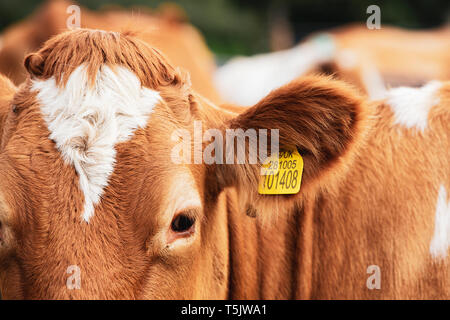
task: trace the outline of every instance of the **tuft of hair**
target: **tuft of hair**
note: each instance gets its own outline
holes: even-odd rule
[[[74,70],[81,65],[86,65],[88,72],[87,76],[92,87],[95,83],[96,76],[102,65],[125,67],[134,73],[145,87],[155,89],[161,86],[174,85],[182,83],[181,74],[171,66],[160,52],[134,37],[132,32],[123,32],[123,33],[89,29],[78,29],[62,33],[48,40],[38,52],[32,53],[25,58],[24,65],[32,78],[48,79],[54,76],[58,85],[63,86],[67,81]]]

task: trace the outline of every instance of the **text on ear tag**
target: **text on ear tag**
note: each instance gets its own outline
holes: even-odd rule
[[[279,152],[278,157],[275,155],[268,158],[266,160],[262,166],[258,190],[259,194],[295,194],[299,192],[300,188],[303,169],[303,159],[298,152],[296,147],[288,147]]]

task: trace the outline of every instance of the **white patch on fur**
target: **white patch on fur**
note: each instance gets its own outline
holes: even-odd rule
[[[447,191],[443,184],[439,189],[438,197],[436,207],[435,226],[435,230],[433,238],[431,242],[430,248],[430,252],[433,258],[438,259],[446,259],[450,245],[450,201],[447,201]]]
[[[442,85],[439,81],[433,81],[420,88],[415,88],[401,87],[390,90],[387,94],[387,102],[391,107],[395,115],[395,123],[403,125],[409,128],[415,127],[423,132],[427,127],[429,109],[439,103],[439,99],[438,92]]]
[[[271,91],[287,83],[304,74],[315,67],[332,59],[335,53],[335,45],[332,37],[326,34],[322,34],[314,38],[310,41],[303,43],[291,49],[265,54],[261,54],[250,57],[241,57],[233,59],[223,66],[218,69],[215,74],[215,82],[220,93],[227,102],[234,103],[245,106],[252,105],[256,103]]]
[[[41,110],[50,132],[49,138],[55,141],[57,147],[65,161],[74,166],[79,176],[80,186],[85,198],[84,210],[82,216],[87,223],[94,214],[95,206],[99,203],[104,190],[114,169],[116,151],[115,144],[129,140],[137,128],[144,128],[153,109],[160,99],[159,93],[143,87],[136,75],[126,68],[117,66],[114,69],[103,64],[96,76],[95,86],[91,87],[88,82],[87,69],[85,65],[81,65],[74,70],[64,87],[58,87],[53,77],[47,80],[33,80],[32,90],[38,91],[37,98],[41,105]]]

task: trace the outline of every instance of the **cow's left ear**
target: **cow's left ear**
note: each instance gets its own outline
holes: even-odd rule
[[[341,172],[351,160],[364,134],[366,125],[366,116],[364,100],[351,87],[343,82],[320,76],[310,76],[301,78],[273,91],[254,106],[227,122],[226,127],[230,129],[254,130],[267,129],[270,136],[271,129],[279,129],[279,146],[280,150],[292,147],[296,148],[302,157],[304,162],[303,176],[299,195],[307,191]],[[247,160],[246,164],[225,164],[216,166],[216,171],[220,182],[224,186],[234,186],[243,189],[247,195],[258,195],[258,187],[261,171],[261,164],[251,165]],[[270,152],[270,138],[268,138],[268,148]],[[264,196],[269,198],[274,196]]]

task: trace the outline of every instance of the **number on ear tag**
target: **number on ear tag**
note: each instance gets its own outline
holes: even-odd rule
[[[298,152],[296,147],[289,147],[279,152],[278,157],[274,156],[268,157],[262,166],[260,180],[258,190],[259,194],[295,194],[299,192],[300,188],[303,169],[303,159]]]

